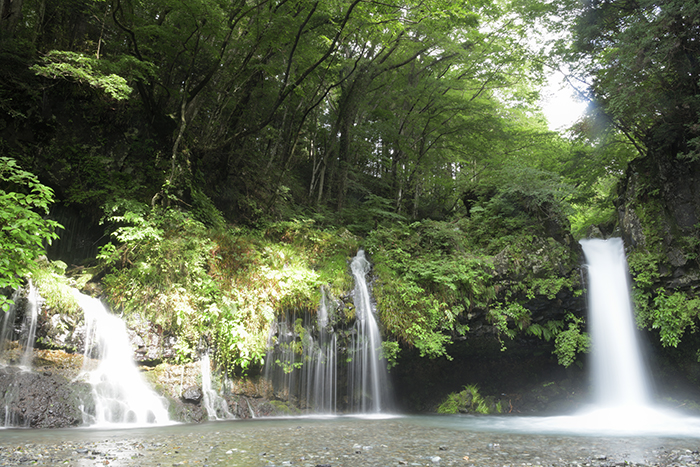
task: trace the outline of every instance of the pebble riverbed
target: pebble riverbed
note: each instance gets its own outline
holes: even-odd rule
[[[161,427],[103,430],[92,428],[80,428],[69,430],[32,430],[10,429],[0,430],[0,466],[34,465],[55,466],[235,466],[274,467],[288,466],[321,467],[362,466],[458,466],[462,467],[493,466],[571,466],[602,467],[643,465],[688,466],[700,464],[700,438],[615,437],[540,435],[472,430],[468,427],[461,428],[452,419],[410,416],[380,419],[343,417],[324,419],[290,419],[212,422],[198,425],[177,425]],[[443,426],[441,420],[451,421]]]

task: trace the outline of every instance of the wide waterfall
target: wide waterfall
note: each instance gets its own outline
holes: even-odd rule
[[[276,322],[271,331],[276,335],[276,344],[269,349],[266,360],[265,375],[267,380],[272,382],[277,397],[296,403],[316,413],[335,413],[337,409],[338,381],[337,336],[330,323],[330,300],[322,289],[322,298],[314,321],[310,316],[297,319],[294,314],[281,318]]]
[[[371,266],[361,249],[351,263],[351,269],[355,282],[353,297],[355,317],[353,328],[345,329],[342,325],[344,318],[338,311],[338,306],[323,288],[322,297],[315,316],[308,313],[299,318],[291,312],[278,319],[271,328],[271,345],[266,359],[265,376],[272,383],[276,396],[309,411],[332,414],[342,411],[357,413],[377,413],[385,410],[388,399],[388,375],[385,361],[382,356],[381,339],[366,277]]]
[[[645,406],[650,403],[649,384],[636,336],[637,332],[630,297],[630,288],[623,241],[617,237],[607,240],[592,239],[580,241],[587,263],[588,277],[589,325],[593,345],[592,358],[592,379],[596,403],[601,406],[610,407],[632,406],[636,407]]]
[[[91,425],[109,426],[115,424],[133,424],[137,425],[156,424],[166,424],[170,421],[165,401],[153,391],[149,387],[133,361],[133,352],[128,336],[125,324],[120,318],[110,313],[100,300],[75,291],[75,295],[85,315],[86,331],[83,375],[93,388],[92,393],[95,410],[85,409],[84,423]]]

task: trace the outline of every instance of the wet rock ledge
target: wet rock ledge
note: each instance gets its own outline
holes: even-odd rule
[[[63,428],[79,426],[84,423],[82,408],[90,413],[92,403],[92,386],[82,379],[83,356],[58,350],[34,349],[31,370],[18,366],[21,356],[19,347],[15,341],[3,354],[4,364],[0,364],[0,427],[39,428]],[[163,363],[153,367],[141,366],[141,372],[153,390],[168,400],[170,418],[177,422],[196,423],[210,420],[203,405],[200,363],[196,362],[182,365]],[[286,407],[279,402],[270,402],[271,388],[262,379],[228,380],[227,394],[222,395],[232,418],[244,419],[284,414]]]

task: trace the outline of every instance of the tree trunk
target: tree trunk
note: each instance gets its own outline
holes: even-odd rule
[[[23,0],[0,0],[0,38],[4,39],[13,37],[17,26],[20,20],[21,16]]]

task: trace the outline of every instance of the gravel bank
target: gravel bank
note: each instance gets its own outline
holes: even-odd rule
[[[455,466],[472,467],[561,466],[604,467],[641,465],[668,466],[687,466],[700,464],[700,439],[616,438],[530,435],[471,431],[437,426],[434,416],[427,425],[422,417],[404,417],[382,420],[368,420],[349,418],[236,421],[125,430],[74,429],[70,430],[0,430],[0,466],[36,465],[99,466],[250,466],[261,467],[284,466],[322,467],[359,466]]]

